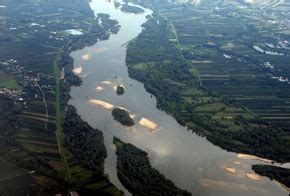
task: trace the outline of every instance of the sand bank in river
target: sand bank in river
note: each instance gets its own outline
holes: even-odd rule
[[[90,99],[88,102],[93,105],[100,106],[106,109],[113,109],[114,106],[112,104],[99,100],[94,99]]]
[[[110,110],[114,108],[114,105],[111,104],[107,102],[100,100],[95,99],[91,99],[87,102],[89,103],[96,106],[100,106],[106,109]],[[122,109],[128,112],[130,117],[130,118],[134,119],[137,115],[136,114],[131,112],[127,109],[122,107],[116,107]]]
[[[261,180],[261,176],[254,173],[245,173],[240,171],[238,176],[242,177],[246,177],[245,176],[250,179],[252,180],[259,181]],[[238,173],[238,172],[236,168],[228,167],[222,167],[225,172],[230,174],[237,175]]]
[[[87,61],[91,59],[91,58],[90,54],[86,54],[82,56],[82,60]]]
[[[129,115],[131,119],[135,119],[137,115],[135,113],[131,113],[130,111]]]
[[[257,181],[260,181],[261,179],[262,178],[258,175],[253,173],[246,173],[246,176],[250,179]]]
[[[100,92],[104,90],[104,88],[100,86],[97,86],[96,89],[97,92]]]
[[[228,173],[231,174],[232,174],[236,175],[237,173],[237,169],[236,168],[228,167],[223,167],[223,170]]]
[[[149,120],[145,118],[142,118],[139,122],[140,125],[149,129],[153,131],[154,130],[158,127],[157,124],[152,121]]]
[[[256,156],[245,154],[238,154],[238,158],[248,160],[256,160],[268,163],[272,163],[273,161],[268,159],[262,158]]]
[[[225,190],[225,189],[234,191],[245,192],[255,192],[259,195],[264,195],[268,192],[265,190],[254,186],[237,183],[232,182],[228,181],[219,180],[205,179],[201,179],[200,181],[199,179],[199,184],[204,187],[218,189]]]
[[[76,76],[77,75],[81,74],[83,70],[82,66],[79,66],[75,68],[74,67],[73,72]]]
[[[107,80],[100,82],[103,84],[107,84],[108,85],[112,84],[112,82]]]

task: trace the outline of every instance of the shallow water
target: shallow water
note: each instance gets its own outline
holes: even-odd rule
[[[112,142],[114,136],[118,137],[125,142],[131,143],[149,153],[149,157],[152,165],[180,188],[186,189],[191,192],[196,196],[201,195],[221,195],[226,196],[239,195],[248,196],[267,195],[272,196],[287,195],[287,191],[282,188],[278,183],[272,182],[264,177],[257,181],[247,178],[246,173],[254,173],[251,169],[252,164],[261,162],[257,161],[240,159],[237,154],[225,151],[213,145],[204,138],[200,137],[195,134],[188,132],[186,128],[181,126],[170,116],[156,108],[156,100],[149,93],[145,91],[143,84],[129,78],[127,68],[125,63],[126,53],[126,46],[121,45],[136,37],[142,30],[141,25],[146,21],[145,16],[152,13],[149,9],[141,15],[126,14],[115,8],[113,3],[102,0],[92,0],[91,7],[96,13],[108,13],[113,19],[117,19],[121,26],[120,32],[115,35],[111,35],[109,40],[99,42],[93,46],[82,49],[71,54],[75,61],[75,67],[82,66],[84,75],[82,87],[72,87],[70,104],[74,105],[83,119],[89,123],[90,125],[103,131],[108,154],[105,164],[105,171],[109,176],[112,183],[129,195],[117,178],[115,148]],[[127,109],[136,115],[135,122],[135,126],[131,128],[124,127],[114,120],[111,114],[111,110],[89,104],[89,99],[95,99],[107,102],[115,106],[119,106]],[[153,131],[141,126],[138,123],[142,118],[146,118],[156,123],[159,127]],[[121,84],[125,86],[125,94],[121,96],[116,95],[114,88],[115,84]],[[226,172],[225,167],[236,168],[236,174]],[[82,58],[85,54],[91,57],[85,60]],[[98,87],[103,87],[102,91],[95,90]]]

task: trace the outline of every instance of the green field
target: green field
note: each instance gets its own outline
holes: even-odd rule
[[[165,17],[155,13],[151,19],[145,24],[143,32],[139,35],[135,41],[130,43],[128,47],[126,60],[130,76],[144,83],[147,91],[155,95],[157,100],[157,107],[173,115],[180,124],[185,125],[193,131],[205,136],[213,143],[231,151],[251,154],[283,162],[287,161],[290,157],[284,153],[289,150],[289,142],[288,133],[260,118],[249,108],[232,99],[209,88],[203,79],[204,72],[194,63],[198,61],[204,62],[199,66],[217,66],[204,68],[205,71],[209,71],[217,72],[218,68],[222,74],[212,83],[220,90],[231,92],[229,88],[222,87],[222,84],[218,82],[229,74],[223,68],[218,67],[217,61],[222,65],[231,65],[233,71],[235,67],[242,66],[231,59],[225,60],[225,56],[217,57],[218,53],[211,48],[201,48],[200,52],[207,52],[207,59],[189,59],[188,54],[184,52],[185,49],[179,48],[178,44],[170,41],[173,33],[172,26]],[[233,92],[245,90],[248,93],[258,93],[258,90],[247,91],[247,88],[232,87]],[[260,91],[268,91],[264,88],[259,88]],[[257,102],[256,107],[262,103]],[[250,77],[244,74],[244,78]],[[244,85],[250,83],[245,81]],[[176,28],[178,34],[179,28]],[[155,25],[158,21],[159,25]]]
[[[22,89],[20,85],[19,85],[14,77],[6,74],[2,71],[0,69],[0,89],[2,88],[13,89],[20,90]]]
[[[107,39],[110,32],[118,32],[117,21],[109,19],[109,15],[100,15],[97,20],[87,1],[79,0],[67,2],[59,1],[51,1],[37,2],[29,0],[22,4],[15,0],[2,2],[5,6],[5,28],[1,29],[0,60],[1,64],[0,81],[0,88],[8,88],[22,90],[21,97],[25,100],[10,106],[12,107],[8,110],[15,113],[3,113],[3,117],[7,118],[12,125],[13,129],[8,128],[9,123],[0,122],[0,149],[6,149],[1,139],[9,136],[9,142],[18,146],[14,153],[7,151],[7,156],[21,163],[18,159],[29,160],[33,163],[24,161],[23,167],[38,171],[31,175],[39,186],[38,188],[48,190],[53,194],[60,193],[66,194],[67,190],[75,190],[85,194],[108,193],[116,196],[122,194],[101,173],[97,173],[88,167],[84,167],[72,152],[68,151],[68,146],[65,142],[66,136],[63,132],[63,112],[68,100],[68,92],[64,90],[62,85],[70,86],[76,83],[80,84],[81,80],[72,74],[73,61],[69,57],[70,52],[96,43],[98,39]],[[68,29],[81,29],[85,33],[81,36],[72,36],[63,32]],[[66,84],[60,78],[62,74],[66,77]],[[0,103],[4,102],[5,98],[1,96]],[[104,27],[98,24],[101,19]],[[16,125],[12,119],[18,119]],[[17,109],[18,114],[13,111]],[[67,72],[61,74],[63,70]],[[7,131],[2,133],[2,129]]]

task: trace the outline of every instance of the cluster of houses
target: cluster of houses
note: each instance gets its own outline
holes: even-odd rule
[[[0,94],[2,94],[6,96],[15,101],[23,101],[23,98],[21,97],[22,93],[21,91],[15,89],[11,89],[3,88],[4,89],[0,89]]]
[[[53,74],[48,74],[40,73],[34,74],[30,71],[28,71],[22,66],[18,64],[17,60],[13,59],[8,60],[0,63],[1,68],[6,72],[10,74],[10,75],[14,75],[18,77],[19,83],[24,87],[41,88],[41,89],[46,91],[47,92],[54,92],[54,86],[49,84],[44,84],[47,82],[42,82],[44,83],[40,85],[41,81],[47,81],[54,80],[54,78]],[[23,93],[21,90],[13,89],[3,88],[1,89],[0,90],[0,94],[3,94],[12,99],[15,101],[23,101],[22,97]]]

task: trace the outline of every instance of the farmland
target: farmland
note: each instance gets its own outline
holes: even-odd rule
[[[290,74],[289,62],[290,58],[289,53],[289,35],[287,32],[289,16],[289,4],[279,1],[259,6],[259,1],[257,4],[251,5],[244,3],[239,4],[228,1],[201,1],[199,5],[185,4],[149,3],[145,1],[143,5],[158,9],[171,23],[174,27],[177,34],[177,39],[183,52],[185,58],[191,61],[194,67],[198,70],[202,84],[207,89],[220,95],[236,101],[246,107],[250,109],[253,113],[261,118],[272,122],[284,130],[289,131],[290,124],[290,112],[289,108],[290,98],[289,78]]]
[[[0,88],[14,89],[19,90],[21,89],[21,86],[18,85],[16,80],[10,75],[5,74],[3,71],[0,71]]]
[[[145,84],[146,89],[157,97],[159,107],[173,115],[181,125],[185,125],[194,131],[203,134],[212,142],[228,150],[248,153],[277,160],[279,156],[283,159],[287,157],[289,153],[276,154],[284,145],[286,153],[289,143],[289,117],[290,113],[289,106],[290,101],[289,62],[289,34],[287,30],[289,26],[289,4],[283,1],[268,2],[262,5],[260,1],[251,5],[241,1],[234,3],[230,1],[202,1],[198,4],[193,5],[185,1],[181,4],[172,4],[167,2],[141,1],[134,1],[155,10],[167,23],[160,25],[162,20],[157,17],[153,26],[149,24],[144,25],[145,29],[135,42],[129,46],[127,57],[127,63],[131,77],[135,78]],[[176,83],[176,77],[164,74],[167,70],[161,67],[160,56],[166,56],[173,51],[167,50],[166,54],[159,55],[159,59],[151,58],[154,50],[161,52],[164,45],[160,41],[158,46],[149,40],[155,38],[148,36],[150,30],[156,37],[162,28],[169,29],[167,35],[168,41],[172,42],[181,52],[183,57],[190,63],[183,67],[183,73],[190,72],[194,78],[198,78],[200,84],[196,85],[180,80]],[[290,180],[285,177],[290,170],[277,167],[267,167],[265,172],[263,166],[256,166],[258,173],[268,176],[272,179],[276,171],[282,172],[273,178],[287,186]],[[166,83],[158,81],[158,86],[151,81],[159,77],[150,78],[150,72],[157,75],[162,73]],[[135,53],[139,47],[141,55],[135,58]],[[161,89],[172,89],[164,93]],[[166,88],[160,85],[171,85]],[[142,47],[146,42],[148,47]],[[164,99],[159,97],[168,97],[168,100]],[[167,26],[171,26],[171,31]]]
[[[289,151],[289,133],[256,116],[252,111],[237,101],[208,89],[203,83],[201,71],[193,63],[190,59],[185,58],[184,49],[180,48],[177,39],[173,39],[175,35],[172,26],[163,15],[156,13],[149,19],[147,23],[143,25],[144,29],[135,41],[131,42],[128,47],[126,60],[130,76],[144,83],[146,90],[155,95],[157,99],[157,106],[161,109],[173,115],[180,124],[185,125],[190,129],[205,136],[213,143],[231,151],[247,153],[287,163]],[[205,65],[212,60],[201,60]],[[184,43],[179,39],[181,46]],[[213,51],[212,55],[216,55]]]
[[[135,39],[129,42],[126,61],[130,76],[145,84],[145,89],[157,98],[157,107],[172,115],[180,124],[186,126],[189,130],[206,137],[210,142],[232,152],[252,154],[284,163],[290,161],[289,124],[290,114],[289,61],[289,4],[278,1],[268,3],[261,7],[243,2],[235,3],[231,0],[203,1],[199,4],[171,4],[167,0],[149,1],[144,0],[140,4],[155,9],[153,16],[147,16],[148,22],[143,25],[143,32]],[[104,171],[104,161],[107,155],[102,131],[91,127],[83,121],[72,106],[68,106],[70,86],[82,84],[82,80],[72,73],[73,59],[69,56],[70,52],[94,45],[97,41],[108,39],[110,35],[118,32],[120,28],[118,21],[111,19],[108,14],[99,14],[95,17],[88,4],[89,0],[59,1],[55,0],[47,1],[26,0],[24,4],[16,0],[0,1],[0,158],[0,169],[6,171],[0,174],[0,195],[13,191],[25,194],[67,194],[72,190],[84,195],[106,194],[123,195],[109,180]],[[141,185],[144,177],[149,179],[151,175],[139,175],[134,164],[140,165],[162,181],[175,192],[185,192],[177,188],[149,165],[146,153],[120,141],[114,141],[119,150],[118,160],[120,179],[131,190]],[[275,177],[285,184],[284,170],[280,170],[282,174]],[[126,161],[132,162],[131,168],[126,168]],[[125,153],[122,148],[127,146],[131,148]],[[134,152],[143,156],[130,157]],[[270,173],[278,168],[266,168]],[[131,182],[126,182],[126,177],[132,178]],[[141,0],[132,0],[137,4]],[[137,185],[130,184],[137,181]],[[14,190],[16,183],[18,187]]]
[[[71,51],[93,44],[99,39],[107,39],[111,33],[118,31],[117,21],[109,19],[108,15],[100,15],[96,19],[87,1],[73,1],[64,3],[60,1],[39,2],[28,1],[20,5],[18,1],[3,1],[3,13],[6,17],[1,17],[1,33],[0,38],[1,42],[0,49],[0,78],[1,104],[8,98],[10,107],[8,113],[3,113],[3,118],[9,120],[1,121],[1,129],[6,128],[5,132],[1,134],[1,148],[6,146],[5,151],[5,157],[0,156],[1,160],[10,161],[12,165],[17,164],[16,168],[6,170],[14,170],[24,174],[23,179],[27,178],[34,187],[23,191],[27,192],[44,189],[52,193],[64,192],[70,190],[76,190],[83,193],[105,192],[117,195],[121,193],[107,180],[102,171],[97,173],[92,169],[79,162],[73,153],[69,151],[65,141],[67,136],[63,132],[63,125],[64,111],[67,105],[68,92],[62,89],[68,89],[80,79],[73,76],[71,72],[72,63],[68,56]],[[9,172],[1,177],[0,187],[6,186],[7,190],[14,186],[13,183],[9,183]],[[77,29],[82,31],[82,35],[73,35],[65,32],[69,29]],[[17,163],[13,163],[18,160],[30,160]],[[102,141],[102,137],[95,137],[94,139]],[[103,26],[99,25],[98,21],[102,22]],[[103,168],[101,160],[99,167]],[[7,142],[12,144],[7,146]],[[0,194],[3,190],[1,187]]]
[[[257,12],[248,6],[243,9],[232,6],[224,6],[220,8],[213,7],[207,10],[192,6],[183,7],[179,6],[173,6],[169,8],[175,12],[169,12],[168,9],[161,8],[161,12],[170,20],[175,27],[185,57],[191,61],[194,67],[198,69],[203,86],[212,91],[221,95],[235,100],[249,109],[255,114],[263,119],[269,120],[273,122],[283,129],[289,131],[290,126],[289,121],[290,114],[289,105],[290,95],[288,79],[290,75],[289,64],[289,47],[287,46],[289,35],[283,31],[288,26],[283,22],[288,20],[286,13],[288,8],[286,3],[278,6],[270,7]]]

